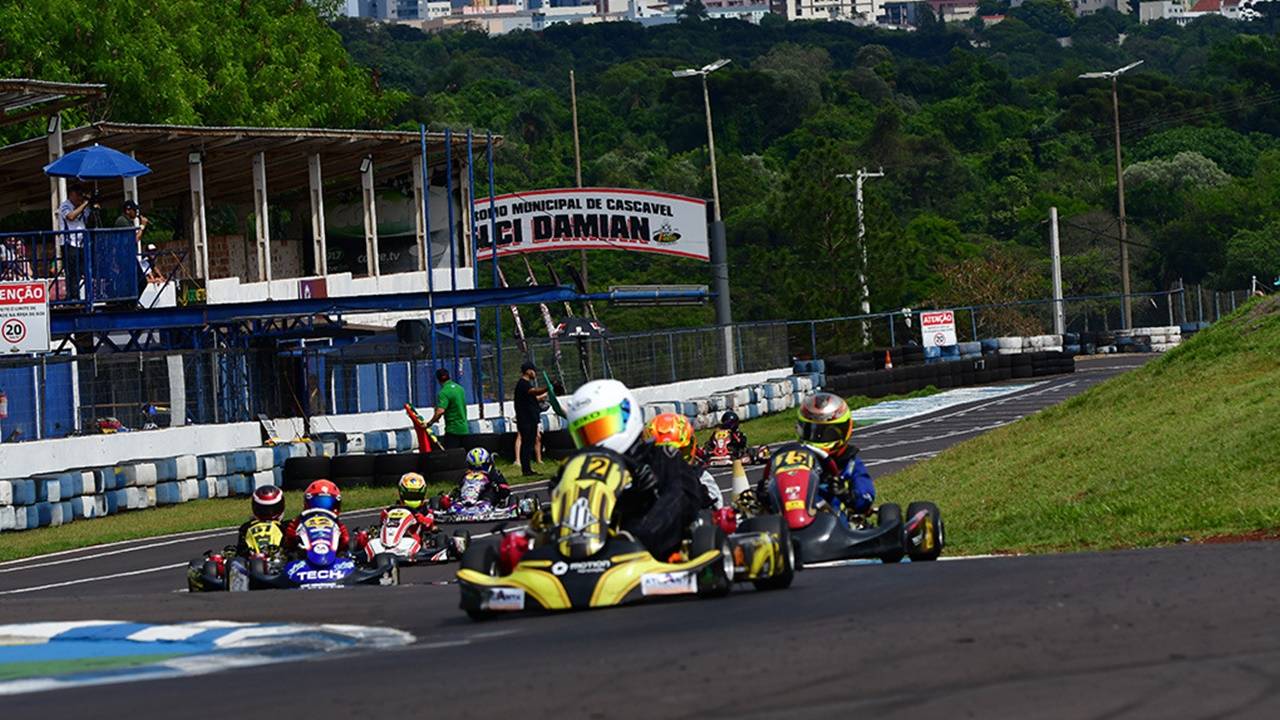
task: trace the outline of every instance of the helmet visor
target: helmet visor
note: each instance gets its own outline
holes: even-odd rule
[[[834,423],[815,423],[801,420],[796,426],[800,441],[821,447],[829,447],[845,440],[848,435],[850,424],[848,420]]]
[[[569,429],[576,446],[580,448],[596,445],[613,436],[622,433],[625,428],[625,419],[623,410],[621,406],[612,406],[589,414],[572,422]]]
[[[335,496],[327,494],[319,494],[306,499],[307,507],[310,508],[326,510],[332,512],[336,512],[339,506],[339,500]]]

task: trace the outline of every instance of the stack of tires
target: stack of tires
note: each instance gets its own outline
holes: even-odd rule
[[[465,470],[466,450],[461,449],[453,450],[441,449],[426,455],[416,452],[369,455],[365,454],[290,458],[285,463],[282,476],[283,487],[288,490],[299,490],[318,479],[329,479],[341,487],[363,486],[374,487],[394,487],[405,473],[414,472],[422,474],[429,483],[457,484]]]
[[[1046,351],[1033,353],[1019,357],[1029,357],[1032,371],[1030,376],[1037,377],[1074,372],[1075,364],[1074,358],[1064,352],[1058,351]]]

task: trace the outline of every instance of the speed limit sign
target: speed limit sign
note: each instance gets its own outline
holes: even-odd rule
[[[14,345],[19,345],[26,337],[27,333],[26,326],[22,319],[16,318],[9,318],[0,325],[0,335],[7,344]]]
[[[17,353],[33,353],[48,352],[50,348],[50,327],[48,287],[44,281],[25,281],[21,282],[0,282],[0,352]]]

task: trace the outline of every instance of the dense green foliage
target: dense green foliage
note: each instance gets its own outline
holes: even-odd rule
[[[1077,79],[1078,73],[1146,61],[1119,83],[1137,289],[1167,288],[1179,278],[1227,287],[1280,273],[1280,255],[1271,251],[1280,198],[1280,42],[1258,25],[1208,18],[1181,28],[1167,22],[1138,27],[1130,17],[1108,12],[1077,19],[1061,0],[1031,0],[992,28],[928,26],[915,33],[890,33],[835,23],[692,21],[647,30],[627,23],[564,27],[492,38],[473,33],[422,34],[412,29],[345,21],[336,25],[353,57],[414,97],[399,113],[404,122],[491,129],[507,137],[497,167],[500,191],[574,184],[567,72],[577,71],[585,184],[651,188],[710,197],[700,84],[672,78],[669,71],[728,56],[734,63],[711,77],[721,191],[730,241],[735,314],[742,319],[848,314],[856,305],[856,223],[851,184],[835,174],[883,167],[887,177],[868,181],[866,204],[873,308],[1007,299],[1006,293],[1048,295],[1045,218],[1052,204],[1061,210],[1068,294],[1118,292],[1111,98],[1107,81]],[[593,286],[612,280],[670,282],[688,264],[637,263],[632,256],[593,254]],[[966,281],[997,269],[1006,275],[996,284],[968,290]]]
[[[323,24],[311,5],[293,0],[255,0],[249,3],[226,0],[114,0],[105,3],[88,0],[63,0],[55,4],[8,1],[0,4],[0,76],[72,82],[100,82],[108,84],[109,102],[93,111],[115,121],[156,123],[291,126],[352,126],[384,121],[392,108],[404,100],[399,94],[378,94],[368,70],[353,63],[334,32]]]

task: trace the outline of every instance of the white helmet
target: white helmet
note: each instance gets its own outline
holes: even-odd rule
[[[609,379],[588,382],[561,403],[566,412],[569,432],[577,447],[598,446],[619,453],[626,453],[641,436],[644,425],[641,406],[628,388],[621,382]]]

